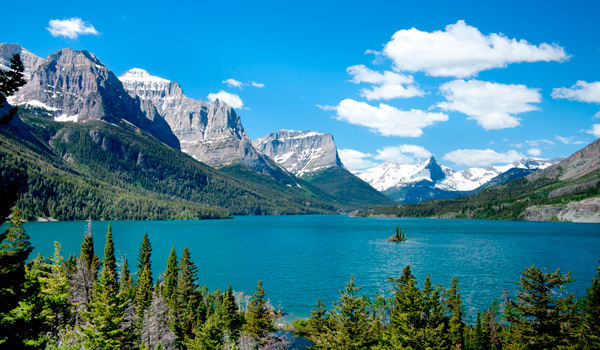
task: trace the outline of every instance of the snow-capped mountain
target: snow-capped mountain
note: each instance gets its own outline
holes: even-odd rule
[[[331,167],[343,167],[331,134],[325,134],[309,131],[296,131],[284,129],[253,141],[254,147],[260,152],[268,156],[285,169],[301,177],[306,174],[313,173]]]
[[[512,169],[522,169],[527,171],[520,172],[520,176],[524,176],[533,171],[546,168],[560,161],[562,159],[553,159],[549,160],[533,158],[526,158],[520,161],[502,166],[491,166],[483,168],[470,168],[462,170],[455,170],[438,163],[432,156],[428,161],[416,164],[398,164],[390,162],[386,162],[376,167],[354,173],[360,178],[368,183],[376,189],[393,199],[402,202],[417,202],[428,199],[449,198],[457,197],[475,190]]]
[[[43,58],[39,57],[17,44],[0,43],[0,70],[8,70],[10,66],[10,58],[15,54],[19,54],[22,62],[25,69],[24,74],[26,80],[29,80],[34,69],[41,64],[44,60]]]
[[[140,98],[147,111],[151,112],[154,107],[167,122],[181,143],[181,149],[196,159],[214,167],[219,167],[230,164],[241,163],[260,172],[271,172],[274,166],[262,155],[255,150],[250,139],[242,125],[239,115],[228,105],[217,100],[211,103],[190,98],[185,95],[178,83],[151,75],[145,70],[135,68],[126,72],[119,77],[125,88],[132,95]]]

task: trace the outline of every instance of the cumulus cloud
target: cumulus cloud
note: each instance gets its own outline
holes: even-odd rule
[[[227,79],[221,82],[231,87],[236,87],[242,89],[243,86],[251,86],[259,88],[263,88],[265,85],[261,83],[258,83],[254,81],[250,81],[249,83],[245,83],[240,81],[238,81],[232,78]]]
[[[503,153],[499,153],[491,149],[480,150],[478,149],[460,149],[447,153],[442,159],[450,161],[458,165],[473,166],[488,166],[494,164],[506,164],[524,159],[526,157],[522,154],[513,150],[508,151]]]
[[[389,71],[380,72],[371,70],[364,65],[355,65],[347,68],[346,72],[352,76],[352,80],[355,84],[364,83],[374,84],[375,86],[369,89],[365,88],[360,90],[362,96],[370,100],[387,100],[397,98],[408,98],[418,96],[423,96],[424,94],[418,87],[414,85],[414,78],[409,75],[405,75]]]
[[[351,171],[358,171],[377,166],[378,164],[370,160],[366,159],[372,157],[372,154],[366,153],[351,149],[341,149],[337,151],[342,162],[347,169]]]
[[[532,148],[527,151],[527,153],[530,155],[536,157],[541,155],[542,153],[541,149],[537,148]]]
[[[590,134],[596,137],[596,138],[600,138],[600,124],[593,124],[590,130],[585,131],[585,132]]]
[[[551,61],[564,61],[569,58],[564,49],[556,44],[543,43],[537,46],[531,44],[524,40],[511,39],[500,33],[493,33],[485,36],[476,28],[468,25],[462,20],[454,24],[446,26],[445,31],[423,32],[414,28],[406,30],[397,31],[385,46],[381,54],[391,59],[394,63],[394,70],[416,72],[421,71],[431,76],[439,76],[464,78],[473,76],[484,70],[506,67],[510,63],[526,62]]]
[[[245,84],[241,82],[231,78],[228,79],[221,82],[231,87],[236,87],[240,88]]]
[[[390,161],[391,162],[405,164],[410,164],[422,159],[423,158],[429,158],[433,155],[427,150],[421,146],[409,144],[402,144],[404,145],[392,146],[387,146],[380,150],[377,150],[377,154],[374,158],[378,160]]]
[[[243,108],[243,102],[239,96],[238,95],[229,93],[222,90],[221,90],[217,93],[211,93],[208,95],[208,99],[211,103],[212,102],[218,99],[218,100],[227,104],[233,108],[237,108],[239,109]]]
[[[583,81],[577,81],[576,84],[569,88],[562,87],[553,89],[552,97],[556,99],[565,99],[583,102],[592,103],[600,103],[600,82],[594,82],[590,83]]]
[[[76,39],[80,35],[99,35],[100,33],[88,22],[84,22],[82,19],[75,17],[63,20],[49,20],[49,27],[46,28],[50,33],[53,37],[66,37],[72,39]]]
[[[517,114],[540,109],[532,104],[541,102],[541,96],[538,90],[521,85],[510,84],[510,85],[474,80],[456,80],[443,84],[440,88],[441,93],[445,96],[447,102],[438,103],[437,106],[445,110],[461,112],[467,115],[486,130],[510,128],[520,125],[520,119],[515,116]]]
[[[346,99],[340,102],[338,106],[318,106],[322,109],[327,110],[334,110],[337,112],[336,119],[369,128],[373,132],[385,136],[418,137],[423,134],[423,128],[427,127],[439,122],[448,120],[448,116],[443,113],[434,113],[413,109],[409,111],[403,111],[382,103],[377,107],[372,106],[364,102],[360,102],[350,99]]]

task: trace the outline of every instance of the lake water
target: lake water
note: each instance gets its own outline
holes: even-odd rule
[[[469,220],[374,218],[353,218],[345,216],[257,216],[252,217],[236,217],[232,220],[184,221],[117,221],[112,223],[117,258],[127,256],[133,274],[142,237],[147,231],[152,245],[152,268],[155,275],[164,270],[171,247],[175,246],[178,257],[186,246],[190,248],[192,258],[198,268],[199,284],[208,286],[209,290],[224,289],[230,284],[234,290],[253,294],[258,281],[262,280],[267,296],[274,306],[281,305],[283,311],[289,313],[288,318],[307,317],[319,297],[329,307],[352,274],[370,298],[389,289],[388,276],[399,277],[404,267],[409,264],[421,287],[425,274],[430,273],[433,282],[448,287],[452,276],[458,276],[464,305],[486,309],[494,299],[500,299],[506,289],[514,294],[521,272],[532,264],[551,271],[559,268],[564,272],[571,271],[576,281],[567,288],[578,296],[584,295],[596,273],[600,258],[600,224],[549,223]],[[58,241],[63,246],[63,255],[78,254],[87,222],[28,223],[24,226],[36,248],[30,257],[35,257],[39,251],[44,257],[53,254],[53,242]],[[92,224],[96,254],[102,257],[107,223],[98,221]],[[393,233],[399,225],[409,240],[399,243],[386,242]]]

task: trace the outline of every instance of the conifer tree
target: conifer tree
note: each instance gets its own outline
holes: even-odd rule
[[[248,305],[248,310],[246,315],[247,319],[247,323],[243,326],[243,330],[252,334],[259,338],[274,330],[269,310],[267,304],[266,294],[262,285],[262,281],[259,281],[255,291]]]
[[[22,86],[26,83],[24,76],[24,67],[19,54],[14,54],[10,60],[10,69],[6,71],[0,70],[0,109],[2,109],[8,97],[12,95]],[[0,113],[0,125],[5,125],[9,123],[16,114],[17,110],[17,107],[13,107],[8,113]]]
[[[572,281],[569,273],[563,275],[558,268],[554,273],[545,272],[535,266],[531,266],[524,271],[520,280],[516,300],[510,300],[507,312],[507,318],[511,325],[512,330],[510,342],[515,346],[524,346],[530,349],[553,349],[570,344],[570,336],[569,332],[573,323],[574,301],[574,295],[564,293],[564,286]]]
[[[144,344],[150,349],[156,349],[159,343],[160,345],[167,349],[176,349],[176,336],[171,328],[172,320],[172,311],[162,295],[159,287],[153,291],[151,306],[145,311],[140,339],[143,345]]]
[[[320,298],[319,298],[316,303],[313,309],[310,313],[310,317],[308,321],[307,327],[312,334],[319,334],[325,331],[328,320],[327,315],[327,311],[325,307]]]
[[[123,261],[119,278],[119,289],[123,300],[128,301],[133,301],[133,282],[131,274],[128,265],[128,259],[123,257]]]
[[[357,287],[353,275],[347,283],[345,290],[340,292],[340,299],[333,305],[332,309],[329,313],[330,322],[326,325],[326,331],[313,338],[318,349],[346,349],[350,350],[359,349],[369,349],[373,347],[377,344],[378,322],[376,316],[369,307],[369,301],[367,297],[358,295],[362,287]]]
[[[135,290],[135,303],[138,316],[139,315],[144,315],[145,310],[151,305],[152,300],[153,282],[151,268],[151,253],[152,251],[151,244],[148,238],[148,234],[145,232],[140,248],[137,267],[138,267],[137,277],[138,277]]]
[[[111,225],[109,223],[104,252],[103,265],[99,280],[95,284],[93,299],[89,305],[90,311],[82,313],[86,323],[81,329],[85,340],[84,345],[88,347],[104,349],[123,349],[128,341],[131,329],[123,329],[124,313],[127,304],[122,301],[119,296],[117,272],[116,269],[116,260],[114,256],[114,246]]]
[[[593,279],[591,287],[587,290],[587,294],[583,304],[583,337],[585,345],[592,349],[596,348],[600,348],[600,266],[597,269],[597,276]]]
[[[71,290],[70,281],[63,267],[64,262],[60,243],[54,242],[55,252],[49,263],[48,272],[39,276],[42,296],[44,300],[46,316],[51,326],[52,331],[56,334],[71,321],[71,305],[69,301]]]
[[[177,283],[178,273],[178,265],[177,258],[174,245],[173,246],[168,259],[166,268],[164,276],[163,289],[163,296],[168,303],[172,303],[172,297],[175,291]]]
[[[238,332],[240,331],[242,324],[237,303],[236,303],[234,294],[230,284],[227,290],[224,295],[223,301],[220,309],[222,314],[220,316],[223,323],[223,327],[228,330],[233,339],[237,339]]]
[[[454,276],[451,281],[450,287],[447,292],[446,301],[446,308],[450,315],[449,320],[449,338],[451,345],[457,348],[462,348],[464,343],[464,332],[462,318],[462,303],[460,295],[460,290],[458,286],[458,280],[456,276]]]
[[[179,272],[177,279],[175,291],[177,300],[176,303],[177,307],[176,312],[177,317],[175,325],[176,334],[180,343],[186,336],[193,336],[193,330],[196,324],[196,319],[195,312],[199,303],[199,299],[197,281],[197,268],[191,258],[191,255],[188,247],[186,247],[181,255],[178,268]]]

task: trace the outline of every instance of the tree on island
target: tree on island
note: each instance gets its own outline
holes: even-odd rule
[[[388,241],[393,242],[398,242],[405,241],[406,239],[405,235],[397,225],[396,229],[396,233],[392,236],[388,238]]]

